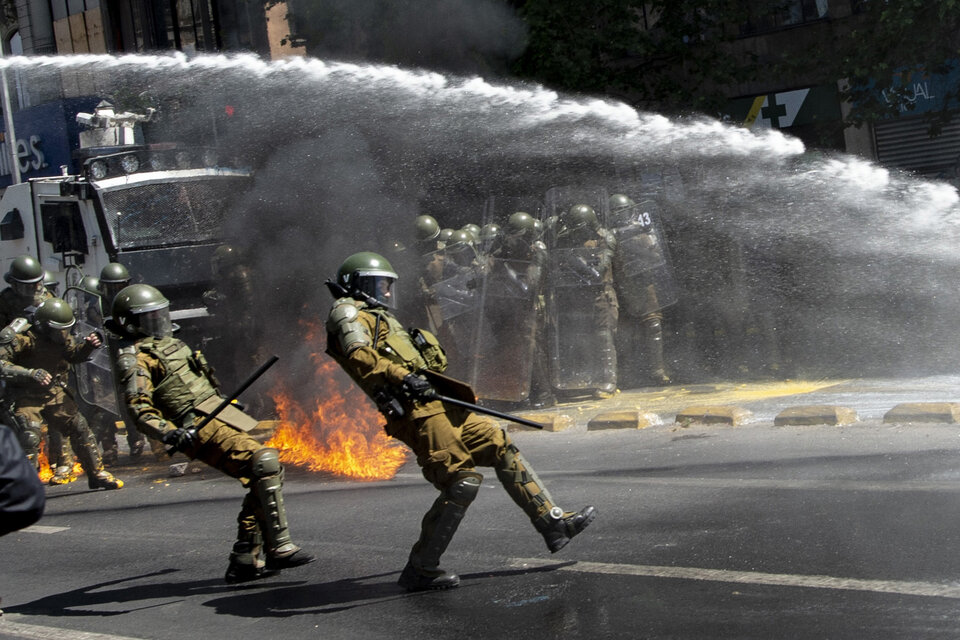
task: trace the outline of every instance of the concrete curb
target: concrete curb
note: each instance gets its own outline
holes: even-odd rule
[[[956,424],[960,423],[960,403],[904,403],[897,405],[883,416],[883,423],[937,423]]]
[[[692,406],[683,410],[676,415],[675,422],[684,426],[692,424],[721,424],[731,426],[737,426],[743,423],[752,416],[752,412],[737,406]]]
[[[642,429],[662,422],[656,414],[644,413],[639,410],[618,410],[599,413],[587,422],[587,431],[619,429]]]
[[[831,425],[840,426],[857,422],[859,418],[855,410],[846,407],[831,405],[812,405],[810,406],[792,406],[782,411],[775,417],[774,426],[781,426]]]
[[[577,424],[573,417],[567,414],[551,412],[543,412],[541,413],[526,413],[522,414],[523,418],[545,425],[543,431],[557,432],[564,431],[571,429]],[[526,426],[512,422],[503,422],[508,432],[521,431],[541,431],[535,428]]]

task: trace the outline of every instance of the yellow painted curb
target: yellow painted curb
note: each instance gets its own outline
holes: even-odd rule
[[[544,425],[543,431],[557,432],[567,430],[573,427],[575,423],[574,419],[570,415],[551,412],[545,412],[541,413],[524,413],[521,417]],[[519,431],[539,431],[538,429],[511,422],[505,422],[506,427],[508,432]]]
[[[655,415],[643,413],[638,410],[621,410],[617,411],[608,411],[596,415],[587,423],[587,431],[618,429],[642,429],[658,423],[659,419]]]
[[[900,423],[907,422],[960,424],[960,403],[942,402],[944,403],[905,403],[897,405],[883,416],[883,423]]]
[[[814,405],[810,406],[797,406],[789,407],[776,416],[774,426],[834,425],[839,426],[856,423],[859,419],[855,410],[846,407],[829,405]]]
[[[723,424],[731,426],[738,426],[752,416],[752,412],[737,406],[694,406],[684,409],[676,415],[676,423],[686,426],[692,424]]]

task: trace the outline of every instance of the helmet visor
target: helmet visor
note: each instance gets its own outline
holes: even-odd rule
[[[141,331],[146,334],[156,337],[167,337],[172,335],[172,323],[170,318],[169,307],[163,307],[163,308],[137,314]]]
[[[363,275],[357,278],[357,287],[363,293],[386,307],[393,309],[397,309],[397,302],[393,285],[396,279],[395,277],[384,275]]]

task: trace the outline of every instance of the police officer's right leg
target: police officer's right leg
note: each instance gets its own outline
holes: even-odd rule
[[[262,555],[263,543],[263,537],[256,516],[257,506],[257,500],[252,491],[245,496],[242,507],[237,519],[238,523],[238,530],[237,539],[230,554],[228,568],[225,575],[225,581],[230,584],[244,582],[261,578],[265,576],[265,563]]]
[[[458,587],[460,580],[456,574],[445,571],[439,567],[439,559],[449,544],[469,506],[477,495],[483,476],[475,471],[459,470],[453,475],[448,485],[444,488],[424,517],[421,526],[421,533],[410,554],[408,561],[397,583],[409,591],[438,590]]]
[[[39,468],[39,457],[42,441],[43,432],[42,425],[39,421],[39,415],[31,415],[19,410],[13,415],[14,423],[13,427],[16,431],[19,442],[25,453],[27,458],[35,468]]]

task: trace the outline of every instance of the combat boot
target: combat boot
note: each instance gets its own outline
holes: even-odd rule
[[[440,558],[452,539],[467,509],[477,495],[484,476],[474,471],[459,471],[449,485],[442,491],[424,517],[421,526],[421,535],[411,551],[408,561],[398,580],[398,585],[409,591],[442,590],[458,587],[461,579],[455,574],[444,570],[439,567]]]
[[[315,556],[304,551],[292,541],[287,520],[282,489],[283,481],[283,471],[277,450],[272,448],[264,448],[255,452],[252,459],[253,491],[259,504],[261,521],[260,526],[265,541],[266,569],[272,571],[302,566],[316,560]]]
[[[122,488],[125,484],[110,473],[102,469],[102,466],[100,470],[92,473],[88,469],[87,473],[88,479],[88,485],[90,489],[98,489],[113,490]]]
[[[554,507],[546,514],[534,522],[535,527],[542,535],[550,552],[555,553],[561,549],[575,536],[585,529],[596,518],[596,509],[591,506],[587,506],[577,512],[565,512],[558,507]]]
[[[507,440],[504,454],[494,467],[498,478],[515,503],[523,509],[545,541],[550,552],[554,553],[567,544],[571,538],[578,534],[596,517],[596,510],[590,505],[578,512],[566,512],[557,506],[535,472],[513,443]]]
[[[140,439],[129,443],[129,455],[131,459],[136,460],[140,458],[143,453],[144,447],[144,440]]]
[[[73,466],[61,465],[55,468],[53,476],[49,479],[48,483],[54,486],[67,484],[76,480],[76,477],[73,473]]]
[[[87,476],[89,488],[111,490],[123,488],[123,482],[104,470],[101,455],[95,439],[83,415],[77,414],[72,420],[70,436],[71,445]]]
[[[226,583],[233,584],[251,581],[266,577],[273,573],[266,570],[266,566],[261,554],[262,548],[262,538],[259,533],[253,533],[243,536],[247,539],[238,539],[234,544],[229,559],[229,563],[224,578]]]

